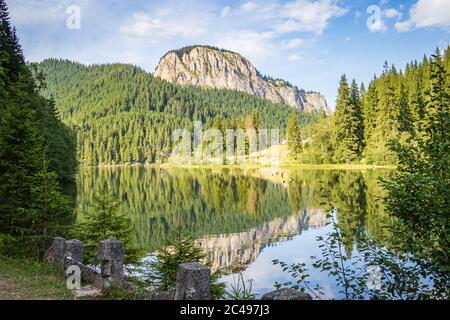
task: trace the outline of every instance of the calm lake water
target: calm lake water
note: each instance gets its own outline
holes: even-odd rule
[[[165,169],[134,167],[130,168],[116,168],[82,169],[78,176],[77,210],[81,217],[93,202],[93,191],[106,190],[124,198],[121,209],[128,214],[134,227],[137,243],[151,253],[162,246],[167,239],[174,238],[180,232],[194,236],[212,262],[213,269],[228,270],[223,280],[229,284],[237,281],[237,274],[243,272],[245,280],[253,280],[253,291],[258,294],[273,290],[275,281],[282,283],[291,279],[279,267],[273,265],[272,260],[277,259],[288,263],[303,262],[309,266],[311,279],[323,287],[328,298],[341,298],[333,280],[311,267],[311,257],[321,254],[315,237],[325,235],[332,227],[326,226],[327,216],[332,206],[340,228],[347,232],[346,247],[348,255],[355,250],[355,241],[365,233],[375,239],[380,238],[383,231],[380,226],[384,213],[380,197],[384,195],[377,181],[389,173],[385,170],[354,170],[350,171],[257,169],[247,170],[223,169],[219,170],[205,169]]]

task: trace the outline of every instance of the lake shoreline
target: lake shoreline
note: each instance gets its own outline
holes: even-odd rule
[[[292,163],[282,164],[278,166],[273,166],[253,164],[233,165],[217,165],[213,164],[209,165],[205,164],[201,165],[183,165],[167,163],[157,164],[144,164],[141,163],[137,164],[129,164],[107,165],[88,166],[84,165],[80,165],[79,168],[85,169],[124,168],[142,167],[145,168],[169,168],[192,169],[275,169],[294,170],[298,169],[305,170],[366,170],[389,169],[396,169],[397,165],[375,165],[353,164],[323,164],[319,165],[307,164],[298,164]]]

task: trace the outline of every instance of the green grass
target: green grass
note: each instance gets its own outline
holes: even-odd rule
[[[13,300],[61,300],[74,299],[71,293],[66,286],[66,281],[60,269],[46,263],[23,259],[16,259],[0,256],[0,299]]]
[[[378,165],[356,164],[320,164],[316,165],[310,164],[301,164],[292,162],[290,163],[283,163],[280,167],[284,169],[317,169],[324,170],[322,169],[337,170],[357,170],[378,169],[394,169],[397,167],[394,165]]]

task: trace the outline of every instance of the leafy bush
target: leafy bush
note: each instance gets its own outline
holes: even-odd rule
[[[431,260],[426,260],[412,253],[399,251],[398,248],[386,248],[369,239],[362,239],[358,244],[358,253],[350,256],[345,253],[345,234],[339,229],[339,225],[332,218],[329,223],[334,229],[324,237],[316,237],[320,243],[321,253],[321,258],[312,257],[315,261],[313,267],[335,279],[339,289],[345,300],[379,299],[388,300],[405,300],[448,299],[450,292],[450,275],[437,269]],[[323,288],[318,285],[313,286],[306,264],[302,263],[287,264],[277,260],[273,260],[274,265],[279,265],[295,280],[281,284],[276,282],[275,287],[288,286],[303,292],[307,291],[317,299],[324,299]],[[374,280],[378,281],[378,285],[372,286],[368,285]],[[379,278],[374,278],[374,271],[376,267]]]

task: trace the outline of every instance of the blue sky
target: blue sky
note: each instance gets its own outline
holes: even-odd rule
[[[448,45],[450,37],[450,0],[409,0],[405,1],[383,0],[265,0],[245,0],[241,1],[213,0],[161,1],[143,0],[7,0],[13,23],[16,27],[28,61],[40,61],[49,57],[66,58],[84,63],[122,62],[135,64],[153,72],[161,56],[169,50],[192,44],[208,44],[235,51],[244,55],[264,74],[285,79],[303,89],[319,91],[325,94],[330,105],[334,107],[339,79],[343,73],[360,81],[368,82],[375,73],[380,73],[384,60],[403,68],[408,61],[422,58],[424,54],[430,55],[437,47],[443,48]]]

